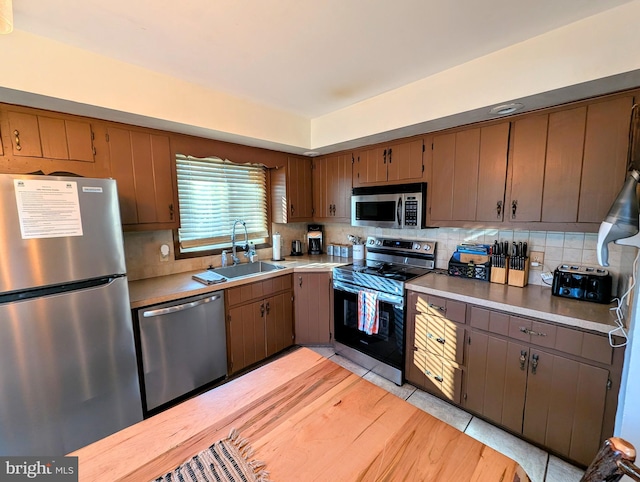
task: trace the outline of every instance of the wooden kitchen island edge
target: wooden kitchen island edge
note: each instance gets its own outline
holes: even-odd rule
[[[69,454],[79,458],[79,481],[119,480],[136,481],[150,480],[168,471],[227,435],[233,427],[251,442],[257,458],[264,461],[273,481],[429,480],[484,481],[530,481],[524,471],[516,462],[379,387],[352,373],[309,349],[300,348],[238,378],[146,420]]]

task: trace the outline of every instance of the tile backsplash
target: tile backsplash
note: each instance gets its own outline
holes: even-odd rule
[[[484,229],[443,228],[401,231],[390,229],[353,227],[343,224],[324,224],[324,244],[349,244],[347,236],[351,234],[363,238],[370,235],[416,240],[432,240],[437,242],[436,268],[446,268],[450,257],[457,245],[463,242],[470,242],[491,244],[496,240],[511,242],[527,242],[529,251],[544,252],[544,271],[553,271],[559,264],[568,263],[597,266],[596,248],[597,233],[571,233],[557,232]],[[170,230],[161,231],[125,233],[125,251],[129,279],[134,280],[220,266],[221,259],[220,255],[174,260],[173,236]],[[636,252],[635,248],[609,244],[609,270],[613,277],[614,294],[627,286]],[[273,224],[272,231],[281,233],[281,252],[287,257],[293,240],[301,240],[306,251],[306,239],[307,223]],[[541,269],[530,270],[529,284],[545,285],[540,276]],[[272,248],[258,249],[258,260],[271,260]],[[161,256],[160,247],[163,243],[169,245],[171,252],[165,259]]]

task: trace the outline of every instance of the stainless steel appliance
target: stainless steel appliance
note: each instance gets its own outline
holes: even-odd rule
[[[115,180],[0,174],[0,197],[2,209],[0,226],[0,361],[0,455],[64,455],[143,419],[138,379],[120,219]]]
[[[223,290],[215,292],[161,304],[137,310],[136,330],[139,335],[142,388],[144,396],[144,408],[146,413],[164,405],[226,376],[227,368],[226,339]]]
[[[567,265],[560,265],[555,269],[553,278],[552,289],[552,294],[556,296],[589,301],[607,304],[611,302],[612,278],[607,269],[587,266]]]
[[[308,248],[308,254],[315,255],[323,253],[323,238],[322,225],[313,224],[308,226],[307,238]]]
[[[415,183],[399,185],[375,186],[353,188],[351,200],[352,226],[362,226],[399,229],[408,228],[426,228],[426,205],[427,183]]]
[[[435,268],[436,243],[431,241],[425,242],[373,237],[367,237],[367,253],[364,262],[333,268],[335,339],[335,351],[399,385],[403,382],[404,374],[405,304],[405,282],[428,273]],[[368,334],[358,328],[359,308],[359,296],[361,292],[375,292],[377,300],[377,309],[379,321],[377,333]]]
[[[291,246],[291,255],[294,256],[301,256],[303,255],[302,246],[302,242],[299,240],[293,240]]]

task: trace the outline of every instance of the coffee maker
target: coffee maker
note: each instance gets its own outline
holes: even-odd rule
[[[308,226],[307,239],[308,253],[309,255],[322,254],[323,252],[323,240],[322,225],[312,224]]]

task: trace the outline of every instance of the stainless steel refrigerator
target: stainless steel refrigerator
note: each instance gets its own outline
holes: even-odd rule
[[[142,413],[116,184],[114,180],[62,177],[0,174],[0,455],[63,455],[141,420]]]

